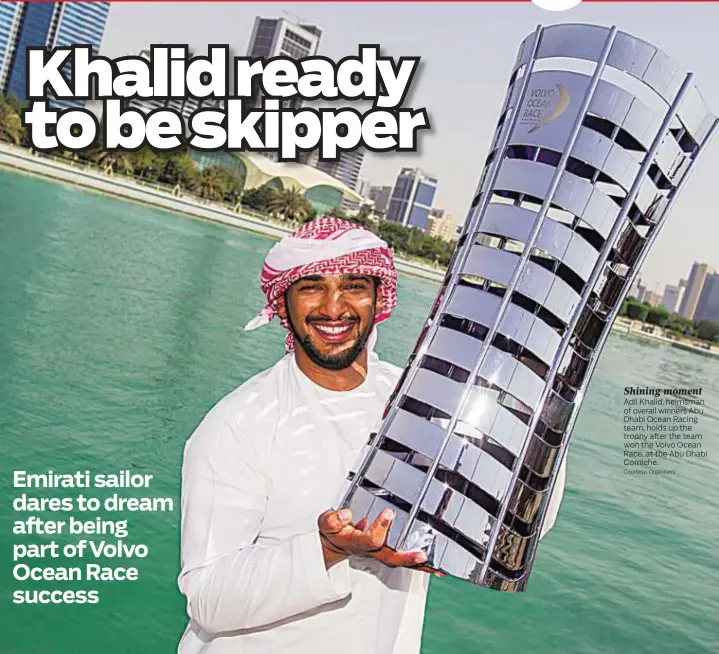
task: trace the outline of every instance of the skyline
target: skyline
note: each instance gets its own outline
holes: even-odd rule
[[[488,3],[425,3],[409,6],[404,3],[352,3],[328,7],[326,3],[181,3],[172,6],[172,20],[168,20],[166,5],[149,3],[112,3],[101,54],[112,57],[133,53],[153,43],[187,43],[199,52],[212,43],[228,43],[240,56],[246,53],[256,15],[316,24],[323,32],[318,54],[337,59],[357,52],[358,44],[378,43],[389,57],[420,56],[422,60],[405,106],[427,109],[433,127],[421,136],[417,153],[367,153],[361,176],[374,185],[394,185],[401,167],[419,167],[440,180],[433,207],[449,210],[461,224],[464,220],[487,154],[517,48],[538,23],[577,22],[613,25],[657,46],[694,74],[696,83],[711,110],[719,113],[719,87],[711,62],[719,52],[710,25],[719,23],[719,6],[666,4],[652,6],[621,4],[621,17],[617,16],[618,4],[582,4],[560,14],[543,11],[529,2],[525,5]],[[687,276],[695,260],[719,267],[712,244],[719,240],[719,229],[712,221],[711,185],[713,168],[719,165],[719,144],[716,139],[709,147],[675,205],[639,274],[649,289],[662,292],[665,284],[675,284]],[[674,28],[681,22],[692,22],[692,31],[679,33]],[[493,63],[478,70],[475,62],[489,60]]]

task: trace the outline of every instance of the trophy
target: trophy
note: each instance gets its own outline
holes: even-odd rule
[[[548,505],[586,389],[616,315],[670,209],[717,125],[688,74],[658,48],[613,27],[577,24],[560,24],[538,28],[521,43],[483,173],[439,294],[382,417],[349,478],[341,506],[373,522],[386,507],[397,513],[386,544],[397,550],[422,550],[429,556],[426,565],[474,584],[512,593],[526,589]]]

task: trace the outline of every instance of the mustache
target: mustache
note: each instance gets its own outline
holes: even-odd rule
[[[305,319],[306,324],[322,323],[335,322],[342,322],[359,323],[361,318],[357,317],[343,317],[338,319],[322,318],[318,317],[316,318],[309,318]]]

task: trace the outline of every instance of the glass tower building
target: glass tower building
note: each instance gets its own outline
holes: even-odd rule
[[[437,179],[418,168],[402,168],[398,176],[391,196],[387,213],[387,219],[409,227],[415,227],[419,229],[425,229],[437,188]]]
[[[313,25],[295,23],[283,18],[269,18],[257,16],[255,21],[247,52],[247,57],[268,59],[275,57],[286,57],[294,59],[300,59],[316,55],[322,34],[321,29]],[[254,108],[261,108],[263,100],[262,90],[257,85],[253,87],[252,96],[246,104]],[[284,101],[283,106],[287,108],[298,109],[303,105],[299,98],[293,98]],[[261,154],[274,161],[278,161],[278,153],[268,151]]]
[[[274,18],[256,17],[246,56],[254,58],[262,58],[267,59],[280,56],[298,59],[314,56],[317,52],[322,33],[318,27],[311,25],[297,24],[283,18]],[[262,91],[258,88],[253,92],[252,106],[260,107],[262,100]],[[296,99],[284,103],[297,109],[301,105]]]
[[[19,28],[21,15],[24,5],[20,3],[10,2],[0,2],[0,91],[5,92],[10,70],[10,65],[16,42]]]
[[[98,54],[103,37],[110,7],[110,2],[42,2],[0,3],[0,90],[8,94],[12,93],[26,102],[27,46],[44,46],[51,48],[59,46],[90,45],[94,54]],[[56,107],[83,107],[85,100],[63,100],[51,99],[51,104]],[[70,63],[62,70],[69,77]]]
[[[719,321],[719,274],[713,273],[706,276],[698,302],[694,316],[694,321],[708,320],[715,321]]]

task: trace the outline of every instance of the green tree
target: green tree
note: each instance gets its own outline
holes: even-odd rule
[[[646,304],[634,301],[635,302],[628,302],[627,307],[627,316],[634,320],[638,320],[642,321],[646,320],[650,307]]]
[[[409,238],[408,229],[399,224],[386,220],[380,222],[378,225],[377,233],[388,245],[391,248],[398,251],[406,252]]]
[[[676,313],[670,316],[667,321],[666,328],[672,331],[689,336],[693,334],[694,329],[693,322],[684,316]]]
[[[298,188],[293,187],[280,191],[269,201],[268,206],[271,213],[279,214],[289,221],[304,220],[310,213],[311,205]]]
[[[202,198],[214,201],[222,201],[228,191],[227,180],[221,168],[212,166],[204,169],[191,181],[190,191]]]
[[[646,321],[652,324],[659,325],[657,326],[665,327],[668,321],[669,317],[669,312],[663,307],[653,307],[648,310]]]
[[[234,205],[239,201],[242,196],[244,184],[244,179],[233,170],[222,166],[217,169],[217,174],[221,177],[223,192],[222,200]]]
[[[317,218],[318,214],[318,213],[315,207],[310,203],[308,203],[309,205],[309,210],[307,216],[301,221],[304,222],[309,222]]]
[[[164,168],[166,164],[163,154],[154,152],[147,144],[138,151],[128,153],[134,174],[142,178],[154,181],[158,180],[160,173]]]
[[[362,220],[369,223],[370,222],[371,211],[370,207],[366,206],[362,206],[358,213],[358,219]]]
[[[91,152],[93,162],[102,167],[104,172],[111,175],[118,171],[132,173],[133,167],[132,153],[123,151],[110,151],[100,148]]]
[[[696,325],[696,334],[697,338],[708,341],[719,342],[719,322],[708,320],[699,320]]]
[[[189,188],[198,174],[197,167],[187,151],[178,150],[174,152],[162,155],[164,164],[158,176],[158,181],[183,188]]]
[[[251,189],[245,191],[242,198],[242,204],[250,208],[260,212],[269,212],[269,207],[272,200],[277,195],[277,191],[266,185],[260,187]]]
[[[374,226],[368,217],[364,216],[361,212],[353,216],[346,216],[340,212],[335,212],[331,213],[337,217],[362,226],[373,231]]]
[[[11,97],[0,95],[0,140],[6,141],[17,145],[22,144],[25,139],[25,129],[22,125],[21,116],[20,114],[21,110],[16,103],[12,101]]]

